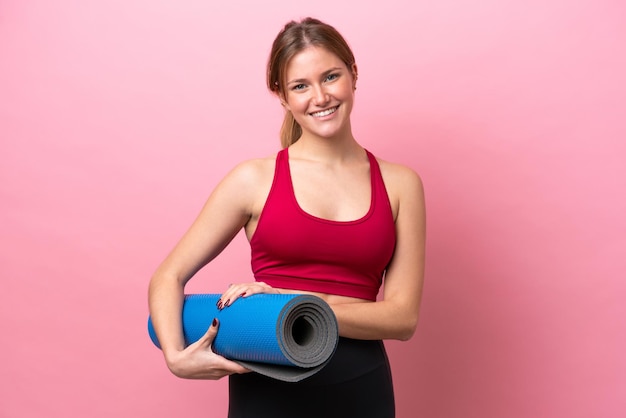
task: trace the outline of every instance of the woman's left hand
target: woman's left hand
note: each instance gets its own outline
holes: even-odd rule
[[[218,308],[222,309],[232,305],[239,297],[246,297],[254,294],[267,293],[279,294],[280,292],[276,289],[263,282],[249,282],[251,283],[230,284],[228,289],[223,293],[217,303]]]

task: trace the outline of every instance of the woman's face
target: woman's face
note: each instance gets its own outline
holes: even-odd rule
[[[303,136],[310,135],[322,138],[331,138],[350,133],[350,114],[353,106],[356,65],[349,69],[340,58],[322,47],[310,46],[293,57],[287,65],[284,104],[285,108],[290,111],[303,130]]]

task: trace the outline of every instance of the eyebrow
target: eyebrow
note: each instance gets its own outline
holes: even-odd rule
[[[340,67],[334,67],[328,70],[327,70],[322,73],[322,78],[326,77],[329,74],[338,70],[342,70],[342,68]],[[294,83],[299,84],[308,81],[307,79],[303,78],[298,78],[300,79],[295,79],[287,82],[287,85],[294,84]]]

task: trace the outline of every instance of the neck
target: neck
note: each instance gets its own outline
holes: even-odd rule
[[[332,137],[320,137],[305,131],[295,144],[290,147],[290,155],[295,157],[315,160],[334,161],[345,161],[356,157],[358,158],[364,155],[363,147],[359,145],[352,134],[349,125],[343,132]]]
[[[341,138],[321,138],[304,134],[301,138],[289,148],[290,157],[329,162],[334,162],[347,161],[356,158],[361,158],[364,154],[364,150],[362,146],[358,144],[352,135]]]

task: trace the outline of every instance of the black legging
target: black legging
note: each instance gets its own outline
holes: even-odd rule
[[[386,353],[382,341],[369,341],[340,338],[336,352],[330,362],[318,373],[300,382],[290,383],[269,378],[256,373],[229,376],[229,418],[349,418],[353,417],[366,418],[395,418],[394,394],[390,369]]]

